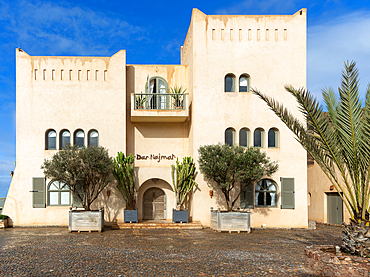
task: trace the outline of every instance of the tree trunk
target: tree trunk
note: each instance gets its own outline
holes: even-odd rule
[[[363,257],[370,256],[370,226],[363,226],[359,223],[351,223],[348,225],[344,223],[342,225],[344,230],[343,230],[341,238],[342,238],[342,250],[351,254],[355,255],[359,255]]]

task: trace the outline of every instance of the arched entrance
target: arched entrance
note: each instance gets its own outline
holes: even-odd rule
[[[146,220],[162,219],[166,219],[166,196],[163,190],[159,188],[150,188],[146,190],[143,196],[143,219]]]

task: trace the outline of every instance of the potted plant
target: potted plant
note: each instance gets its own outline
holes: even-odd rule
[[[192,158],[190,157],[184,157],[182,163],[179,163],[178,158],[176,161],[176,165],[171,165],[172,171],[172,175],[173,187],[176,197],[176,209],[173,209],[173,223],[188,223],[188,211],[183,208],[184,203],[188,194],[193,190],[194,186],[196,186],[195,177],[195,172],[196,168]]]
[[[183,102],[184,97],[183,95],[186,91],[187,90],[185,87],[185,90],[182,86],[178,87],[177,86],[170,88],[171,89],[167,92],[173,94],[171,95],[173,99],[173,104],[176,110],[177,109],[184,109],[184,100]]]
[[[104,208],[94,211],[91,210],[91,204],[96,200],[98,196],[109,183],[111,181],[110,176],[113,164],[113,159],[108,155],[108,150],[103,147],[80,147],[76,145],[73,146],[69,145],[65,150],[57,152],[50,160],[45,160],[41,167],[44,171],[45,176],[53,181],[58,181],[68,184],[70,190],[73,196],[74,200],[79,202],[84,210],[70,209],[69,214],[69,231],[102,231],[104,226]]]
[[[225,200],[226,211],[215,211],[211,209],[211,228],[220,231],[250,231],[249,217],[250,215],[248,211],[235,211],[234,207],[242,192],[248,186],[260,180],[264,177],[270,176],[277,171],[278,166],[275,162],[271,162],[264,152],[261,152],[259,148],[246,148],[239,146],[232,146],[225,144],[219,144],[215,145],[208,145],[202,146],[198,149],[199,155],[199,165],[200,169],[211,188],[221,191]],[[237,185],[241,186],[239,192],[233,193]]]
[[[145,99],[146,101],[146,96],[141,95],[137,95],[136,98],[136,105],[137,109],[144,109]]]
[[[133,165],[134,157],[131,153],[129,156],[125,157],[124,153],[118,152],[116,157],[114,160],[114,166],[112,171],[113,175],[117,181],[117,188],[120,192],[125,200],[126,206],[124,210],[124,223],[138,223],[138,211],[136,208],[135,210],[136,202],[135,178]]]
[[[7,228],[8,224],[8,217],[9,216],[5,215],[0,214],[0,228]]]

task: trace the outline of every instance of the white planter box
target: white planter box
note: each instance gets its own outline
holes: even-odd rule
[[[90,211],[70,210],[69,213],[69,232],[76,231],[80,232],[81,231],[96,231],[100,232],[103,231],[104,223],[104,208],[101,208],[97,211]]]
[[[226,231],[230,232],[234,231],[238,232],[242,231],[251,232],[250,223],[250,211],[240,211],[224,212],[213,210],[211,207],[210,216],[210,225],[211,229],[221,232]]]
[[[0,219],[0,229],[3,228],[7,228],[8,224],[8,219]]]

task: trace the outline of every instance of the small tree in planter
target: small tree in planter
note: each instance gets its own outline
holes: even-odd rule
[[[232,211],[243,190],[248,186],[258,181],[264,177],[270,176],[277,171],[278,166],[275,162],[271,162],[264,152],[262,152],[257,148],[246,148],[238,146],[233,146],[217,144],[218,145],[209,145],[201,146],[198,150],[200,156],[199,159],[199,164],[200,170],[204,175],[210,186],[221,191],[224,196],[228,213]],[[218,230],[234,230],[233,224],[237,225],[240,223],[233,221],[234,219],[228,223],[228,227],[222,228],[221,223],[217,223]],[[233,191],[237,184],[240,184],[240,190],[233,199],[232,197]],[[211,219],[211,228],[212,226],[212,217]],[[237,217],[238,215],[233,216]]]
[[[116,157],[114,160],[114,166],[112,171],[113,175],[117,181],[117,188],[122,195],[124,199],[126,204],[126,208],[124,211],[124,219],[125,223],[128,222],[138,222],[138,216],[137,209],[135,209],[136,205],[135,177],[134,172],[134,168],[133,166],[134,158],[132,154],[128,155],[130,156],[125,157],[124,153],[118,152]]]
[[[183,205],[185,201],[187,196],[193,189],[197,185],[195,181],[195,172],[196,168],[192,158],[190,157],[184,157],[182,163],[179,163],[178,158],[176,161],[176,165],[171,165],[172,171],[171,170],[172,176],[173,186],[176,197],[176,210],[173,211],[173,222],[188,222],[188,210],[183,210]]]
[[[79,199],[85,211],[91,211],[91,204],[96,200],[98,196],[109,183],[111,180],[110,176],[112,168],[113,161],[104,147],[80,147],[75,145],[73,146],[68,146],[65,150],[57,152],[52,158],[51,160],[45,160],[41,167],[44,171],[45,176],[52,181],[62,182],[68,185],[75,199]],[[104,224],[103,212],[100,212],[100,217],[99,222],[103,222],[99,228]],[[72,225],[71,218],[73,216],[70,212],[70,231],[75,229]]]
[[[184,108],[184,101],[183,103],[184,97],[185,96],[181,95],[185,93],[187,89],[186,88],[184,89],[181,85],[180,87],[174,86],[169,89],[168,93],[172,93],[172,95],[171,95],[174,100],[174,107],[178,109],[183,108]]]
[[[3,228],[7,228],[8,224],[8,218],[10,218],[6,215],[4,215],[0,214],[0,229]]]

